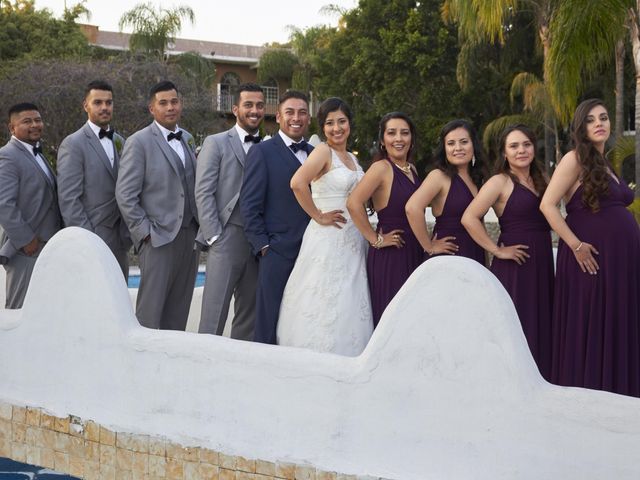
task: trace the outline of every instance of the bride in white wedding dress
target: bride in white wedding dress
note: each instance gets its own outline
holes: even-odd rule
[[[318,112],[318,125],[321,125],[326,142],[317,146],[291,180],[291,186],[299,203],[312,218],[304,234],[300,251],[284,292],[277,328],[277,344],[300,347],[356,357],[363,351],[373,331],[372,313],[366,274],[366,254],[368,245],[351,220],[345,205],[347,198],[364,174],[355,156],[346,150],[351,121],[351,110],[345,102],[337,98],[330,98],[321,105]]]

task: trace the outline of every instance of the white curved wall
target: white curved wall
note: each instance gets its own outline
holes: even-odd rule
[[[99,238],[81,229],[67,228],[53,238],[38,260],[23,310],[0,312],[0,399],[14,404],[43,407],[57,415],[75,414],[121,431],[161,435],[185,445],[197,445],[247,457],[309,464],[332,471],[411,480],[463,478],[485,479],[600,478],[637,479],[640,475],[640,400],[602,392],[552,386],[542,380],[530,356],[512,304],[497,280],[477,263],[461,258],[435,258],[417,270],[390,305],[363,356],[352,358],[189,333],[147,330],[138,325],[117,265]]]

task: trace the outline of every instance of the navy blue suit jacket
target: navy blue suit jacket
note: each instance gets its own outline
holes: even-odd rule
[[[295,259],[298,254],[304,232],[309,222],[310,218],[298,203],[290,187],[290,180],[301,164],[299,160],[285,144],[280,135],[276,133],[271,139],[252,146],[246,158],[243,182],[240,194],[240,206],[244,221],[244,229],[255,255],[259,254],[261,249],[267,245],[274,251],[287,259]],[[309,152],[313,149],[309,144]]]

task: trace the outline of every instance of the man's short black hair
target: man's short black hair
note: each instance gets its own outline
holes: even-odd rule
[[[94,80],[87,84],[84,91],[84,97],[86,98],[89,94],[91,90],[99,90],[113,92],[113,89],[111,85],[105,81],[101,80]]]
[[[302,92],[295,90],[288,90],[282,94],[279,99],[278,103],[278,107],[287,100],[293,98],[302,100],[309,106],[309,101],[307,95]]]
[[[12,115],[20,113],[26,111],[39,111],[39,108],[33,103],[24,102],[20,103],[14,105],[9,108],[8,113],[8,119],[10,120]]]
[[[172,81],[165,80],[158,83],[151,88],[149,92],[149,101],[153,101],[154,97],[155,97],[156,93],[174,90],[179,93],[178,89]]]
[[[263,89],[260,85],[251,82],[247,82],[239,85],[235,89],[233,95],[233,104],[237,106],[239,102],[240,96],[242,92],[259,92],[265,94]]]

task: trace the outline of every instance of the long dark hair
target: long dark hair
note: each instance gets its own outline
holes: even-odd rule
[[[587,117],[592,109],[598,106],[606,107],[602,100],[596,98],[583,101],[576,109],[571,126],[571,138],[573,147],[575,151],[577,160],[581,168],[580,180],[583,186],[582,202],[595,213],[599,210],[599,197],[608,195],[609,183],[608,163],[603,154],[599,152],[587,134]]]
[[[386,113],[379,122],[378,137],[378,148],[379,152],[374,161],[389,157],[384,146],[384,134],[388,122],[393,119],[402,119],[408,124],[411,135],[411,144],[407,156],[407,161],[413,164],[413,156],[415,152],[416,140],[417,134],[415,124],[407,114],[397,111]]]
[[[499,142],[499,156],[495,163],[495,173],[503,173],[508,175],[515,183],[519,183],[519,179],[512,172],[506,156],[506,143],[508,135],[514,131],[518,131],[522,133],[532,142],[534,150],[534,157],[529,169],[531,177],[533,181],[536,192],[541,195],[545,192],[548,182],[545,176],[541,165],[537,157],[537,141],[534,131],[524,124],[516,124],[507,126],[501,134]]]
[[[456,119],[446,123],[440,132],[436,149],[434,154],[435,166],[446,174],[448,177],[453,178],[458,172],[457,168],[447,161],[445,145],[445,138],[450,132],[459,128],[464,128],[468,133],[472,143],[475,159],[475,166],[470,162],[467,167],[471,178],[478,189],[481,187],[488,175],[487,170],[487,163],[485,153],[476,131],[470,122],[462,119]]]
[[[317,114],[319,135],[326,140],[324,133],[324,127],[328,114],[332,112],[339,111],[343,112],[347,118],[349,123],[350,129],[354,129],[352,110],[346,102],[340,98],[336,97],[330,97],[323,102],[320,106]]]

